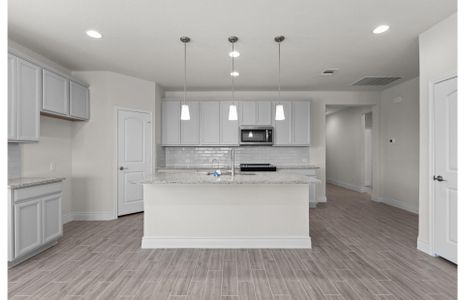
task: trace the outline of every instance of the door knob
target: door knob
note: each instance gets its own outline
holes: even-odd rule
[[[128,168],[121,166],[120,166],[119,170],[122,170],[120,171],[127,169],[128,169]]]
[[[433,180],[438,181],[440,182],[445,181],[441,175],[437,176],[433,176]]]

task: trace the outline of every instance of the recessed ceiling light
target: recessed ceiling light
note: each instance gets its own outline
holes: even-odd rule
[[[239,76],[239,72],[235,71],[231,72],[230,75],[234,77],[238,77]]]
[[[237,51],[231,51],[229,54],[230,57],[234,57],[235,58],[240,56],[240,53]]]
[[[102,38],[102,34],[99,32],[95,30],[87,30],[86,33],[89,37],[96,39],[98,39]]]
[[[380,34],[385,32],[389,30],[389,25],[387,25],[383,24],[385,25],[380,25],[376,27],[373,31],[374,34]]]

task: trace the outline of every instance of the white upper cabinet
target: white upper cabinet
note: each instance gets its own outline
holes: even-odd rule
[[[272,123],[271,115],[272,111],[272,103],[269,101],[240,101],[240,121],[241,125],[271,125]]]
[[[181,141],[180,138],[180,101],[164,101],[162,104],[162,144],[167,145],[179,145]]]
[[[221,102],[220,108],[221,110],[220,123],[221,121],[220,132],[220,145],[238,145],[239,125],[238,120],[229,120],[229,108],[234,102],[229,101],[227,102]],[[240,114],[240,108],[236,107],[238,110],[238,117]]]
[[[275,114],[277,104],[282,105],[284,109],[285,119],[283,120],[273,120],[274,126],[274,145],[292,145],[292,116],[291,112],[292,102],[273,102],[273,117]]]
[[[219,102],[208,101],[200,102],[200,144],[205,145],[216,145],[220,144],[220,106]]]
[[[180,120],[180,101],[164,100],[162,104],[162,144],[168,146],[177,146],[188,145],[192,146],[201,145],[219,146],[224,145],[237,146],[239,142],[239,125],[274,125],[274,146],[309,146],[311,140],[310,101],[284,101],[278,103],[284,106],[285,120],[276,121],[274,117],[277,102],[265,101],[241,101],[237,107],[239,120],[229,120],[229,106],[234,103],[230,101],[203,101],[199,102],[191,101],[187,102],[190,108],[190,120]]]
[[[69,116],[69,80],[62,76],[48,70],[44,69],[43,72],[43,89],[42,110],[43,112],[65,116]]]
[[[89,115],[89,89],[86,87],[74,81],[70,80],[70,85],[69,83],[70,91],[70,95],[69,104],[70,108],[69,113],[70,111],[70,117],[79,119],[84,120],[88,120],[90,116]]]
[[[272,103],[269,101],[259,101],[255,103],[256,109],[256,117],[255,124],[260,125],[272,125],[272,117],[271,119],[272,111]]]
[[[16,85],[16,57],[12,55],[8,54],[8,140],[15,140],[17,137],[17,122],[16,111],[17,113],[16,106],[16,89],[15,91]]]
[[[189,106],[190,120],[181,120],[178,117],[178,123],[180,120],[181,126],[181,132],[180,130],[181,138],[180,140],[182,145],[199,145],[199,102],[189,102],[188,105]]]
[[[292,144],[305,146],[310,145],[310,102],[306,101],[294,101],[292,105],[293,137]]]
[[[241,125],[255,125],[256,117],[256,103],[253,101],[244,101],[240,102],[240,121]]]
[[[42,99],[41,68],[38,66],[22,59],[16,58],[16,70],[15,78],[16,88],[12,87],[16,93],[14,98],[16,103],[16,113],[11,117],[16,119],[16,141],[38,141],[40,133],[40,104]]]

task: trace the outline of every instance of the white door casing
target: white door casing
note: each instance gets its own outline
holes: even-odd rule
[[[150,113],[123,109],[117,109],[117,147],[118,167],[118,201],[117,205],[118,216],[143,211],[143,186],[138,182],[149,176],[152,172],[152,118]]]
[[[445,258],[457,264],[457,77],[455,76],[448,79],[435,83],[432,88],[433,98],[433,127],[434,167],[433,188],[434,192],[433,207],[433,252],[437,255]]]

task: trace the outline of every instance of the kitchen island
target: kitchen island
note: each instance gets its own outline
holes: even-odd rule
[[[296,174],[283,174],[276,172],[250,174],[225,175],[214,177],[204,172],[160,172],[143,182],[144,188],[144,235],[142,239],[142,248],[311,248],[311,240],[309,232],[309,185],[318,179]]]

